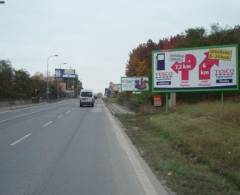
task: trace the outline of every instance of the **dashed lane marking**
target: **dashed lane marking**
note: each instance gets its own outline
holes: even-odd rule
[[[10,146],[13,146],[28,138],[31,134],[30,133],[17,140],[10,144]]]
[[[54,122],[52,121],[50,121],[46,123],[42,126],[44,128],[48,126]]]

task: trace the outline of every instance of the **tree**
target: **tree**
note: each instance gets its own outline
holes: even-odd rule
[[[28,72],[24,70],[15,70],[14,73],[14,97],[18,99],[24,99],[31,98],[31,81],[30,76]]]
[[[34,74],[31,78],[31,84],[32,96],[35,97],[41,98],[39,97],[45,98],[46,94],[46,82],[44,81],[44,77],[42,73],[41,73],[38,72]]]
[[[50,94],[49,95],[51,99],[53,99],[57,98],[57,81],[55,80],[50,82],[49,83],[49,88]]]
[[[150,75],[151,71],[151,60],[152,50],[158,49],[157,48],[157,44],[155,43],[150,39],[145,43],[141,44],[136,48],[131,51],[129,55],[129,59],[126,68],[126,75],[129,76],[146,76]]]
[[[186,35],[186,39],[194,41],[192,40],[199,40],[204,38],[206,34],[206,33],[205,29],[201,27],[196,27],[198,28],[190,28],[185,31]]]
[[[100,92],[97,93],[97,98],[99,98],[99,99],[103,97],[103,94]]]
[[[10,61],[6,60],[0,60],[0,99],[6,99],[13,98],[13,71],[12,66]]]

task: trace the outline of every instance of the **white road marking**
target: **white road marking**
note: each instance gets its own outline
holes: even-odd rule
[[[59,114],[57,118],[60,119],[64,116],[61,114],[60,116]]]
[[[54,122],[52,121],[50,121],[46,123],[42,126],[44,128],[48,126]]]
[[[53,108],[46,108],[48,109],[43,109],[29,113],[21,115],[19,115],[15,117],[10,118],[0,121],[0,123],[8,122],[9,121],[23,117],[38,113],[50,110],[51,109]]]
[[[31,134],[30,133],[17,140],[10,144],[10,146],[13,146],[24,140],[30,136]]]
[[[40,105],[27,105],[26,107],[20,108],[22,107],[12,109],[11,107],[10,110],[4,111],[5,112],[0,112],[0,114],[3,114],[9,112],[19,112],[24,110],[28,110],[34,108],[41,108],[45,106],[45,103],[41,103]]]
[[[72,111],[70,110],[69,110],[65,113],[68,114]]]
[[[26,116],[32,115],[33,114],[42,112],[44,110],[40,110],[40,111],[33,112],[26,114],[21,115],[11,118],[0,121],[0,123],[6,122],[12,120],[20,118]]]
[[[57,104],[64,104],[64,101],[61,101],[56,103],[51,103],[54,105],[52,106],[49,108],[45,108],[47,109],[43,108],[47,105],[46,104],[42,105],[33,106],[25,108],[13,110],[8,111],[11,112],[18,112],[20,111],[29,109],[34,108],[41,108],[40,110],[24,114],[16,116],[11,118],[5,119],[0,121],[0,123],[2,123],[17,119],[22,117],[29,116],[33,114],[34,114],[50,110],[51,109],[56,108],[58,108],[53,106],[56,105]]]

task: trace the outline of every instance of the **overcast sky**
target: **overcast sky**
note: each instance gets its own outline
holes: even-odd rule
[[[209,28],[210,24],[218,23],[222,26],[233,26],[240,23],[240,0],[230,0],[226,1],[214,0],[201,0],[197,1],[191,0],[100,0],[6,0],[6,5],[0,5],[0,59],[8,59],[12,62],[14,69],[19,69],[23,68],[33,74],[36,72],[41,72],[46,73],[46,60],[48,56],[55,53],[59,54],[59,58],[52,58],[50,62],[50,68],[52,75],[54,72],[54,68],[64,61],[70,64],[63,67],[67,68],[71,67],[76,69],[79,76],[83,82],[84,88],[90,88],[96,91],[104,91],[110,80],[118,84],[125,71],[125,66],[128,59],[129,52],[140,43],[145,42],[150,38],[157,42],[160,38],[168,37],[181,32],[190,27],[202,27]]]

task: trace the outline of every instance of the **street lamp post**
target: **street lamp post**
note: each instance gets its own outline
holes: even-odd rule
[[[56,55],[52,55],[47,58],[47,85],[46,92],[47,98],[47,102],[49,102],[49,82],[48,84],[49,79],[48,75],[49,69],[48,71],[49,67],[49,60],[54,57],[58,57],[58,54],[54,54]]]
[[[5,4],[5,1],[0,1],[0,4]]]

